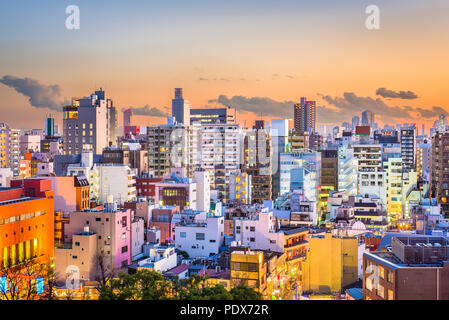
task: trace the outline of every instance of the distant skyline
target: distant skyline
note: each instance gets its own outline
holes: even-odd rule
[[[237,119],[248,126],[262,114],[263,119],[287,117],[293,119],[293,105],[303,97],[317,101],[317,124],[351,122],[352,117],[368,109],[374,112],[380,125],[408,122],[417,123],[420,130],[423,122],[427,131],[438,115],[449,110],[448,86],[449,80],[449,18],[449,2],[445,0],[410,0],[406,2],[397,0],[361,1],[236,0],[220,1],[209,0],[139,1],[92,0],[68,1],[24,1],[2,0],[0,4],[0,71],[0,119],[13,127],[30,129],[43,127],[45,116],[52,113],[58,124],[62,124],[62,114],[57,108],[74,97],[85,96],[102,87],[119,111],[119,125],[122,121],[121,110],[130,107],[141,109],[140,115],[132,117],[135,124],[148,125],[166,122],[161,116],[170,112],[175,87],[182,87],[193,108],[228,104],[239,109]],[[80,7],[81,29],[70,31],[65,28],[65,8],[72,3]],[[381,30],[371,31],[365,28],[365,7],[371,4],[379,5]]]

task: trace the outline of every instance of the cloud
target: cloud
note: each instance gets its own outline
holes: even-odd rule
[[[234,96],[231,98],[229,98],[225,95],[220,95],[217,99],[213,99],[208,101],[208,103],[217,103],[234,108],[241,111],[254,113],[258,115],[262,113],[263,116],[279,117],[284,118],[293,118],[293,107],[296,102],[290,101],[285,101],[281,102],[265,97],[252,97],[250,98],[242,96]]]
[[[321,123],[335,123],[350,122],[352,118],[356,115],[360,117],[362,112],[366,110],[371,110],[375,113],[376,119],[386,123],[394,123],[407,119],[412,119],[417,117],[426,118],[431,118],[439,116],[441,114],[449,114],[446,110],[441,107],[436,106],[431,109],[426,109],[417,107],[403,106],[389,106],[385,101],[380,98],[375,98],[358,96],[352,92],[345,92],[341,97],[332,97],[328,95],[318,94],[326,104],[316,106],[317,117],[317,121]],[[277,101],[267,97],[256,97],[234,96],[230,98],[225,95],[221,95],[216,99],[208,100],[208,104],[217,103],[227,106],[230,106],[240,111],[253,113],[257,115],[284,118],[292,118],[295,101]]]
[[[219,78],[209,78],[211,79],[207,78],[201,77],[197,80],[202,81],[229,81],[232,79],[228,78],[223,78],[225,77]]]
[[[336,108],[330,108],[326,106],[317,107],[318,120],[321,122],[331,122],[333,123],[351,120],[353,116],[358,115],[359,117],[361,113],[366,110],[371,110],[375,113],[376,117],[384,122],[396,121],[400,119],[409,118],[413,117],[411,113],[414,109],[410,107],[389,106],[381,98],[374,99],[370,97],[360,97],[351,92],[345,92],[342,97],[331,97],[327,95],[323,95],[319,94],[323,100]]]
[[[0,78],[0,83],[12,88],[29,99],[31,106],[38,108],[46,108],[58,111],[62,111],[62,106],[70,104],[70,101],[65,101],[62,96],[60,87],[57,85],[42,85],[36,80],[29,78],[20,78],[10,75],[6,75]]]
[[[414,92],[410,91],[404,91],[396,92],[392,90],[389,90],[385,88],[380,88],[376,90],[376,95],[379,95],[385,98],[389,98],[408,99],[417,99],[418,97]]]
[[[153,107],[152,109],[148,104],[143,107],[139,108],[130,107],[129,109],[131,109],[134,115],[144,116],[157,117],[166,117],[167,115],[167,113],[165,113],[159,109]]]
[[[433,118],[443,114],[448,114],[448,112],[444,109],[441,107],[437,106],[433,106],[432,109],[430,109],[416,108],[415,111],[418,112],[419,116],[425,118]]]

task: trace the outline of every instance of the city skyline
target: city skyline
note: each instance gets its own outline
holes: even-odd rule
[[[326,1],[319,4],[289,1],[275,4],[269,1],[255,1],[221,3],[200,1],[169,3],[133,1],[126,8],[115,1],[77,2],[81,13],[81,26],[79,30],[68,30],[64,27],[66,2],[56,3],[45,2],[26,4],[7,1],[0,4],[2,14],[0,28],[11,31],[0,36],[3,44],[0,80],[0,107],[5,122],[16,123],[17,127],[30,129],[38,126],[52,112],[57,124],[62,124],[62,106],[66,101],[102,87],[114,101],[119,111],[132,107],[136,109],[134,120],[138,125],[151,125],[165,121],[162,116],[168,114],[173,88],[182,87],[193,108],[227,105],[237,108],[237,122],[250,124],[257,118],[293,118],[293,107],[304,95],[317,103],[317,124],[350,122],[354,114],[360,116],[363,110],[373,110],[380,125],[408,122],[424,123],[428,129],[440,114],[446,112],[449,101],[443,84],[448,82],[448,64],[449,42],[442,34],[449,24],[443,13],[449,6],[445,1],[433,1],[427,4],[414,0],[406,7],[395,2],[379,1],[381,30],[367,30],[364,25],[366,1],[354,1],[341,5]],[[100,28],[94,22],[99,20],[103,21]],[[419,12],[420,23],[415,22]]]

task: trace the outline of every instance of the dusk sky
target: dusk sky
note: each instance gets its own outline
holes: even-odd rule
[[[449,0],[373,0],[367,1],[233,0],[221,1],[209,0],[131,1],[99,0],[74,1],[50,0],[45,1],[1,0],[0,8],[0,121],[19,128],[42,128],[46,114],[53,113],[57,123],[62,123],[61,105],[72,97],[86,96],[102,86],[119,111],[131,106],[153,115],[160,115],[169,111],[175,87],[181,87],[193,107],[214,106],[228,104],[239,109],[238,120],[248,125],[261,115],[266,119],[293,116],[293,103],[303,96],[317,101],[318,123],[340,124],[367,109],[374,110],[378,124],[407,122],[426,123],[426,131],[439,114],[449,110]],[[380,30],[365,29],[365,9],[370,3],[380,7]],[[80,30],[67,30],[65,7],[74,4],[80,7]],[[134,124],[147,125],[166,122],[162,117],[137,116]]]

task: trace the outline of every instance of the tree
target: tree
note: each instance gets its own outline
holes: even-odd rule
[[[189,254],[185,251],[183,250],[179,250],[178,249],[177,254],[183,256],[184,259],[188,259],[189,258]]]
[[[112,288],[110,282],[114,277],[116,273],[116,270],[107,259],[107,255],[102,251],[97,253],[94,257],[94,266],[97,272],[96,280],[98,284],[96,288],[100,295],[100,297],[103,296],[105,300],[106,297],[113,298]]]
[[[0,271],[0,276],[6,280],[5,286],[0,294],[1,297],[6,300],[27,300],[50,299],[54,298],[55,275],[53,267],[49,264],[45,264],[30,260],[26,260],[21,263],[12,267]],[[42,293],[38,292],[37,287],[38,279],[42,282],[44,291]],[[12,265],[11,261],[9,261],[8,265]]]
[[[262,293],[258,292],[251,288],[241,285],[231,289],[230,293],[232,296],[234,301],[235,300],[262,300]]]
[[[166,299],[170,296],[171,290],[171,282],[165,280],[161,274],[155,271],[143,270],[139,270],[133,276],[122,272],[118,274],[118,279],[111,279],[107,285],[103,286],[103,290],[100,291],[100,299],[109,300],[157,300]]]
[[[164,279],[163,275],[158,272],[143,269],[138,271],[132,275],[121,272],[116,279],[110,279],[105,285],[101,286],[100,295],[99,299],[104,300],[163,300],[167,299],[188,300],[262,300],[262,295],[253,289],[241,285],[229,291],[221,285],[207,286],[205,282],[206,278],[202,276],[195,276],[177,281],[169,281]]]

